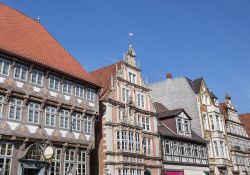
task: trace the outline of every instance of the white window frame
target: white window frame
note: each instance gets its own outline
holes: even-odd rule
[[[90,134],[92,131],[92,117],[91,116],[86,114],[86,115],[83,116],[83,129],[84,133],[86,133]]]
[[[17,98],[11,98],[9,104],[9,112],[8,119],[14,120],[21,121],[22,117],[22,102],[23,104],[22,100],[21,100]],[[14,107],[14,118],[12,118],[10,117],[11,111],[11,107]],[[20,109],[20,117],[18,120],[17,117],[17,109]],[[20,104],[17,104],[17,102],[20,102]],[[12,103],[12,99],[14,102],[15,103]]]
[[[52,90],[59,91],[60,87],[60,78],[56,76],[52,75],[49,76],[49,81],[48,88]]]
[[[130,90],[128,88],[124,87],[122,89],[122,100],[124,103],[128,103],[130,99]]]
[[[0,58],[0,74],[5,76],[9,76],[10,65],[10,61],[6,60],[7,59]],[[7,66],[7,72],[8,73],[4,73],[4,69],[6,68],[5,66]]]
[[[136,132],[135,133],[135,150],[136,152],[140,152],[140,133]]]
[[[41,86],[43,85],[43,81],[44,73],[41,71],[36,69],[32,69],[31,73],[30,82],[33,84]],[[33,76],[35,79],[34,83],[33,81]],[[40,84],[39,81],[40,77],[41,79]]]
[[[145,94],[139,93],[137,93],[137,106],[141,108],[145,109],[145,105],[146,103],[145,98]]]
[[[55,107],[50,106],[46,106],[45,109],[45,126],[50,126],[55,127],[56,124],[57,110]],[[47,123],[47,118],[50,118],[48,119],[49,123]],[[52,119],[53,118],[55,119]]]
[[[129,81],[130,82],[136,84],[136,74],[129,71],[128,73]]]
[[[80,84],[76,84],[75,89],[75,96],[80,98],[84,99],[85,89],[84,91],[84,86]]]
[[[2,95],[0,95],[0,118],[2,118],[3,111],[4,101],[4,96]]]
[[[96,96],[95,95],[95,90],[91,88],[87,88],[86,93],[86,99],[89,101],[95,101]]]
[[[76,166],[77,171],[77,175],[86,175],[87,164],[86,163],[86,157],[87,153],[84,151],[79,151],[79,152],[77,156],[77,168]],[[79,170],[79,165],[81,168],[80,173]]]
[[[81,129],[81,114],[76,112],[73,112],[72,115],[72,126],[71,124],[72,130],[76,131],[80,131]]]
[[[3,174],[4,174],[7,172],[5,171],[7,160],[9,160],[9,173],[10,175],[13,167],[12,166],[13,150],[14,145],[10,143],[6,142],[2,142],[0,145],[0,159],[4,159],[4,161],[2,165],[3,167]],[[6,146],[4,150],[4,156],[2,153],[2,149],[4,143]],[[12,154],[8,154],[8,151],[12,152],[10,153]],[[9,146],[11,146],[11,149],[9,149]]]
[[[55,152],[53,158],[51,162],[50,171],[49,169],[49,174],[54,173],[52,174],[57,174],[57,173],[61,174],[61,170],[62,164],[61,165],[62,155],[62,150],[57,148],[56,148],[54,152]],[[54,171],[52,173],[52,166],[53,168]],[[57,171],[59,168],[59,172]],[[54,167],[53,165],[54,163]]]
[[[133,131],[129,131],[129,151],[132,151],[133,153],[134,147],[134,132]]]
[[[59,113],[59,117],[60,123],[59,121],[60,125],[60,128],[65,129],[69,129],[69,115],[70,115],[68,110],[62,109],[61,109]]]
[[[30,102],[28,108],[28,123],[37,124],[41,123],[40,122],[40,104],[34,102]],[[37,121],[35,121],[36,117],[37,114]],[[31,117],[33,118],[30,118],[30,116],[31,114],[32,115]]]
[[[64,80],[62,86],[62,92],[66,94],[72,94],[73,90],[73,82],[69,80]]]
[[[64,156],[65,154],[64,159],[64,174],[68,173],[66,172],[69,171],[69,166],[73,167],[74,167],[75,159],[75,151],[71,149],[67,149],[69,150],[66,150]],[[68,152],[69,159],[67,159],[67,154]],[[72,154],[73,152],[73,159],[71,159]],[[68,166],[66,166],[67,164]]]
[[[15,66],[14,73],[14,78],[17,79],[24,81],[27,81],[28,73],[28,67],[25,65],[17,63]],[[19,76],[16,75],[17,71],[17,67],[20,67],[20,72]],[[25,78],[22,77],[25,76]]]

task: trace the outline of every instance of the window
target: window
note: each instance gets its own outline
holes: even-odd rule
[[[74,84],[70,81],[66,80],[64,80],[62,89],[63,93],[72,94],[73,85],[71,84]]]
[[[22,110],[22,101],[18,99],[12,98],[10,99],[9,108],[10,108],[9,111],[9,119],[18,120],[20,121],[21,120]]]
[[[0,74],[6,75],[10,74],[9,73],[10,62],[6,60],[2,59],[0,59]]]
[[[207,115],[205,114],[203,114],[204,128],[205,130],[209,130],[207,118]]]
[[[64,169],[64,174],[68,174],[73,171],[73,168],[75,160],[75,158],[74,160],[75,154],[74,150],[66,150],[65,153]]]
[[[95,90],[88,88],[87,90],[87,94],[86,97],[87,95],[87,100],[91,101],[95,101]]]
[[[124,88],[122,88],[122,96],[123,102],[128,103],[130,99],[130,91],[128,89]]]
[[[194,145],[193,148],[194,148],[193,152],[194,150],[194,155],[193,153],[194,157],[196,157],[197,159],[198,155],[198,146]]]
[[[142,142],[143,153],[146,154],[147,152],[147,142],[146,137],[143,137]]]
[[[53,159],[52,160],[50,168],[50,173],[48,174],[53,175],[58,175],[62,174],[61,171],[61,159],[62,151],[60,149],[56,149],[54,155]]]
[[[151,138],[148,138],[148,154],[150,155],[152,150],[151,149]]]
[[[40,105],[36,103],[31,102],[30,104],[29,102],[29,113],[28,122],[31,123],[38,124],[39,122],[39,121]]]
[[[126,141],[127,135],[126,137],[127,133],[125,130],[119,130],[115,133],[117,133],[117,149],[120,150],[127,150],[127,139]]]
[[[185,154],[185,144],[182,142],[181,141],[180,148],[180,153],[183,157]]]
[[[30,82],[34,84],[41,85],[43,84],[43,72],[39,71],[35,69],[33,69],[31,73],[31,78]]]
[[[182,132],[182,122],[180,118],[178,118],[177,121],[177,126],[178,132]]]
[[[130,72],[129,73],[129,81],[132,83],[136,83],[136,75]]]
[[[73,113],[72,116],[72,129],[75,130],[80,131],[81,125],[81,114],[79,113]]]
[[[45,125],[48,126],[55,126],[56,114],[56,108],[54,108],[56,107],[46,106],[45,111]]]
[[[177,121],[177,128],[178,134],[185,135],[190,135],[191,133],[190,120],[189,120],[182,118],[178,118],[176,119]]]
[[[138,107],[140,107],[144,108],[145,106],[145,99],[144,95],[140,94],[137,94],[137,103]]]
[[[214,145],[215,153],[216,157],[219,157],[219,152],[218,148],[217,141],[213,141]]]
[[[178,142],[177,141],[173,141],[173,153],[176,157],[177,156],[179,155],[178,151],[179,153],[178,148]]]
[[[2,117],[3,107],[4,98],[1,94],[0,96],[0,119]]]
[[[60,128],[63,128],[68,129],[69,127],[69,111],[65,110],[60,110]]]
[[[91,116],[85,115],[83,121],[83,131],[86,133],[91,133],[92,131],[92,120]]]
[[[188,157],[192,157],[192,150],[191,152],[192,148],[192,145],[191,144],[187,144],[187,148],[186,146],[187,150],[187,155]]]
[[[220,126],[219,121],[220,123],[219,118],[219,117],[220,116],[216,115],[216,130],[220,130]]]
[[[119,110],[118,114],[119,112],[119,116],[118,117],[120,122],[125,122],[126,120],[125,115],[125,111],[121,110]]]
[[[223,141],[220,141],[220,145],[221,149],[222,157],[226,158],[225,149]]]
[[[215,130],[214,121],[213,122],[213,117],[214,116],[210,115],[210,121],[211,129],[214,130]]]
[[[165,140],[165,154],[170,154],[170,140]]]
[[[50,89],[58,91],[59,90],[59,86],[60,78],[59,78],[55,76],[50,76],[49,79],[49,87]]]
[[[83,151],[79,151],[77,161],[77,175],[86,175],[86,153]]]
[[[129,133],[129,151],[133,151],[134,143],[134,134],[131,130]]]
[[[84,98],[84,86],[83,86],[79,84],[77,84],[75,88],[75,95],[80,98]]]
[[[135,134],[136,138],[135,136],[136,142],[136,152],[140,152],[140,134],[138,133]]]
[[[150,118],[145,116],[142,116],[138,115],[138,123],[140,123],[140,124],[143,129],[144,130],[149,131],[150,129]]]
[[[11,171],[11,164],[13,153],[13,145],[9,143],[1,143],[0,146],[0,174],[3,175],[9,175]]]
[[[26,81],[27,80],[27,76],[28,70],[27,66],[20,64],[16,64],[15,69],[14,77],[18,79],[20,79]]]
[[[190,133],[191,132],[190,129],[190,122],[188,120],[184,120],[184,130],[186,133]]]

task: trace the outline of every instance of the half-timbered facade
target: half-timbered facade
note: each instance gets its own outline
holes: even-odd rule
[[[210,169],[210,172],[214,174],[225,173],[231,174],[231,169],[232,165],[230,159],[227,136],[226,128],[225,127],[224,116],[221,114],[218,103],[217,98],[213,93],[209,91],[203,78],[199,78],[194,80],[191,80],[185,77],[180,77],[174,78],[168,77],[166,80],[159,82],[154,83],[149,86],[152,90],[152,95],[155,100],[165,105],[171,110],[178,108],[184,108],[194,121],[191,121],[193,127],[195,132],[200,136],[204,138],[208,141],[208,153]]]
[[[227,132],[230,151],[230,154],[233,166],[233,174],[238,174],[245,175],[250,174],[250,139],[244,127],[244,125],[240,120],[238,113],[235,107],[232,102],[231,98],[227,93],[225,96],[225,102],[220,104],[221,109],[224,115],[226,124],[226,132]]]
[[[94,132],[94,123],[99,111],[98,95],[99,87],[96,82],[81,66],[45,29],[41,24],[29,17],[5,5],[0,3],[0,34],[1,38],[0,43],[0,174],[11,175],[27,175],[46,174],[57,175],[62,174],[89,175],[89,167],[90,153],[94,146],[95,141]]]
[[[142,79],[141,70],[135,59],[135,53],[131,45],[124,57],[124,59],[119,62],[92,72],[92,75],[101,81],[104,90],[101,96],[100,109],[100,116],[99,121],[97,124],[97,134],[96,138],[98,149],[93,156],[93,160],[91,165],[93,169],[93,175],[159,175],[161,170],[160,149],[160,139],[157,130],[157,120],[153,105],[150,97],[149,90],[147,86]]]
[[[191,175],[189,174],[198,175],[204,175],[209,173],[209,168],[207,152],[207,141],[202,138],[195,133],[192,129],[191,122],[191,117],[186,113],[184,109],[168,110],[165,106],[160,103],[155,102],[155,106],[158,116],[158,130],[161,136],[162,152],[163,171],[162,174],[167,175]]]

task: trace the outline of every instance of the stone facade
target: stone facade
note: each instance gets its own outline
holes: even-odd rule
[[[98,149],[92,157],[94,158],[91,165],[97,171],[93,172],[93,175],[122,175],[126,174],[135,175],[158,175],[161,173],[160,142],[160,138],[157,131],[157,119],[149,92],[149,90],[143,81],[141,75],[141,70],[135,60],[135,53],[132,47],[130,47],[123,60],[115,64],[97,70],[91,73],[103,82],[104,89],[106,89],[101,97],[100,108],[100,118],[97,124],[96,140],[97,149]]]

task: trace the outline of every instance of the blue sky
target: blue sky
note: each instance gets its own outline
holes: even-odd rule
[[[230,93],[240,113],[250,112],[250,6],[250,0],[123,0],[85,0],[79,1],[53,0],[3,0],[3,2],[24,13],[34,18],[40,17],[42,25],[75,57],[79,60],[86,70],[90,71],[115,62],[120,59],[128,47],[129,40],[128,33],[133,31],[134,35],[131,41],[137,53],[137,58],[141,64],[144,78],[151,82],[162,80],[165,78],[165,74],[171,72],[174,77],[181,76],[186,76],[192,79],[202,76],[204,77],[210,89],[214,91],[222,102],[225,92]]]

